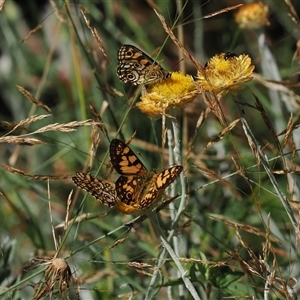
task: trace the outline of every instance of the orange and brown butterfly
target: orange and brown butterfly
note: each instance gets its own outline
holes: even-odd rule
[[[142,51],[136,47],[132,45],[122,45],[118,51],[118,59],[117,74],[120,79],[125,83],[130,83],[134,85],[138,85],[143,84],[147,85],[162,81],[163,80],[170,77],[172,74],[165,70],[156,62]]]
[[[126,214],[131,214],[138,211],[142,211],[151,208],[159,201],[163,194],[165,189],[175,180],[183,170],[183,166],[174,166],[160,173],[156,173],[153,171],[148,171],[144,165],[129,147],[123,142],[117,139],[111,140],[110,149],[110,155],[112,164],[115,170],[121,175],[116,182],[115,186],[117,197],[116,205],[120,211]]]
[[[105,180],[95,178],[92,176],[88,174],[80,172],[77,172],[75,176],[72,177],[73,182],[80,188],[86,191],[93,196],[98,200],[104,204],[110,207],[111,207],[115,206],[117,197],[115,188],[112,183],[109,182]]]

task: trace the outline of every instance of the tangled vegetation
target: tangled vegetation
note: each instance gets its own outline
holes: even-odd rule
[[[299,93],[300,31],[298,14],[300,3],[281,0],[235,4],[228,1],[87,1],[30,1],[26,4],[8,0],[0,2],[0,77],[1,178],[0,185],[1,299],[297,299],[299,292],[298,280],[299,204]]]

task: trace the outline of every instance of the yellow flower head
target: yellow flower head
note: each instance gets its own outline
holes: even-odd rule
[[[254,29],[269,24],[268,17],[269,13],[269,9],[267,5],[266,5],[261,2],[254,2],[241,6],[235,15],[235,20],[239,25],[242,28],[249,28]]]
[[[141,102],[137,103],[137,107],[144,113],[150,116],[155,116],[163,114],[170,108],[176,106],[183,106],[188,103],[194,100],[197,94],[199,94],[196,88],[193,80],[190,75],[185,75],[179,72],[172,72],[170,78],[165,79],[161,82],[155,83],[148,87],[141,97]]]
[[[240,84],[251,80],[252,79],[251,75],[254,69],[254,65],[251,65],[251,59],[247,54],[242,54],[238,56],[232,53],[222,53],[216,55],[211,58],[204,68],[204,74],[199,72],[198,73],[198,78],[196,82],[204,91],[212,91],[216,93],[220,92],[224,90],[233,89],[240,89]]]

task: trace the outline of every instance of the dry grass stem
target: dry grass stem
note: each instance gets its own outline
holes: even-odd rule
[[[39,30],[42,28],[42,24],[38,24],[35,28],[31,30],[25,38],[20,41],[20,43],[24,43],[25,42],[34,34]],[[22,90],[21,92],[23,93]],[[25,94],[24,95],[27,97]],[[19,86],[18,87],[19,89]]]
[[[91,141],[92,141],[89,153],[88,171],[92,170],[93,164],[101,139],[99,132],[99,130],[97,126],[93,126],[92,129],[91,137]]]
[[[218,182],[232,193],[236,199],[241,199],[241,197],[238,191],[235,190],[235,189],[230,182],[226,180],[221,176],[212,170],[207,168],[208,167],[194,165],[196,166],[195,167],[201,171],[205,177]]]
[[[6,143],[24,145],[30,146],[37,145],[46,144],[48,143],[41,140],[34,138],[26,138],[19,136],[6,136],[4,137],[0,137],[0,143]]]
[[[53,293],[56,286],[57,286],[58,290],[61,295],[68,294],[70,285],[74,280],[69,266],[67,262],[63,259],[59,258],[54,258],[49,261],[45,261],[39,265],[48,265],[44,273],[44,277],[43,282],[35,289],[37,290],[36,295],[31,299],[38,300],[47,295],[51,297]]]
[[[83,16],[87,26],[90,30],[100,50],[106,59],[108,59],[107,53],[106,53],[104,44],[98,33],[97,29],[89,24],[91,23],[90,22],[86,16],[86,13],[89,13],[86,9],[81,6],[80,10]]]
[[[51,113],[51,109],[46,105],[34,98],[32,94],[27,90],[24,87],[17,85],[18,90],[25,96],[28,100],[36,105],[49,113]]]
[[[57,7],[57,3],[53,0],[49,0],[50,3],[55,12],[55,14],[58,20],[62,23],[67,23],[67,21],[64,16],[64,13]]]
[[[270,232],[268,231],[265,233],[260,230],[259,229],[249,225],[231,220],[221,215],[211,214],[210,213],[210,218],[220,221],[230,226],[231,227],[241,229],[245,231],[255,235],[264,237],[267,240],[271,241],[275,243],[279,243],[280,245],[280,241],[271,235],[270,236]]]
[[[112,249],[116,247],[120,244],[124,243],[128,238],[128,237],[124,238],[118,239],[111,245],[110,245],[108,249],[110,249],[108,250]]]
[[[10,166],[1,165],[2,168],[11,173],[28,177],[32,180],[40,180],[44,181],[49,180],[56,180],[67,179],[71,179],[72,177],[72,175],[50,175],[31,175],[27,173],[26,172],[16,168],[14,168]]]
[[[52,116],[53,115],[50,114],[46,115],[32,116],[22,120],[15,125],[12,130],[8,133],[6,134],[9,134],[14,131],[18,129],[22,129],[26,126],[30,124],[44,119]]]
[[[232,10],[237,9],[237,8],[242,6],[244,4],[239,4],[237,5],[236,5],[228,7],[225,8],[210,14],[203,16],[204,19],[211,18],[217,15],[219,15],[223,13],[226,13]]]
[[[183,53],[195,66],[198,71],[203,73],[203,66],[187,51],[184,46],[176,37],[171,29],[167,24],[164,17],[154,9],[154,11],[158,17],[162,25],[166,32],[175,44]]]
[[[54,227],[57,229],[65,227],[65,226],[68,227],[72,224],[80,223],[86,221],[98,218],[99,219],[101,219],[108,215],[106,214],[108,213],[97,214],[99,213],[85,213],[73,219],[71,219],[66,223],[64,222],[57,225]]]
[[[39,129],[31,133],[26,134],[25,136],[34,134],[41,133],[49,131],[56,131],[67,132],[71,132],[75,131],[77,127],[86,126],[91,126],[95,125],[99,126],[103,124],[101,123],[90,120],[86,120],[84,121],[73,121],[65,124],[57,123],[50,124]]]
[[[218,136],[211,141],[203,148],[202,153],[206,151],[209,148],[213,146],[218,142],[229,132],[240,122],[240,119],[237,119],[232,122],[219,133]]]
[[[64,233],[66,233],[68,225],[71,222],[68,222],[70,214],[70,208],[72,203],[72,199],[73,191],[71,191],[68,196],[67,205],[66,215],[64,225]],[[55,228],[57,228],[56,226]]]

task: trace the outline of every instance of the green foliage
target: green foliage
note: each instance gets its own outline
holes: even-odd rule
[[[0,299],[41,299],[53,296],[65,299],[227,299],[271,299],[296,299],[299,290],[288,282],[291,277],[299,278],[297,233],[299,206],[298,151],[300,144],[298,131],[299,117],[299,54],[295,44],[300,29],[291,16],[292,8],[282,0],[266,2],[270,8],[270,25],[256,30],[240,30],[234,19],[234,10],[224,10],[230,1],[214,1],[203,4],[198,1],[156,1],[157,9],[185,48],[203,65],[215,54],[229,52],[249,54],[255,67],[255,79],[243,85],[244,89],[222,96],[210,93],[200,95],[183,109],[176,108],[167,112],[165,128],[161,117],[151,118],[143,114],[135,105],[144,89],[121,82],[116,73],[118,48],[123,44],[133,44],[153,57],[161,50],[157,60],[167,70],[174,71],[185,66],[185,73],[197,77],[197,70],[167,34],[149,1],[54,1],[55,7],[30,0],[26,5],[7,0],[0,15],[0,101],[1,105],[0,118],[1,175],[0,188],[0,240],[1,246],[0,269]],[[133,136],[131,147],[148,169],[160,171],[177,164],[185,167],[181,177],[168,188],[164,199],[176,198],[156,214],[150,213],[148,219],[140,222],[137,215],[124,215],[115,208],[109,208],[75,186],[70,178],[78,171],[89,172],[94,176],[114,183],[119,176],[111,167],[108,148],[112,138],[128,141]],[[91,28],[96,28],[100,41],[92,33]],[[213,104],[209,108],[209,100],[218,98]],[[299,3],[294,0],[295,10],[299,10]],[[70,223],[64,228],[66,214]],[[41,28],[31,32],[39,23]],[[167,136],[165,145],[163,139],[165,131]],[[25,95],[22,86],[31,96]]]

